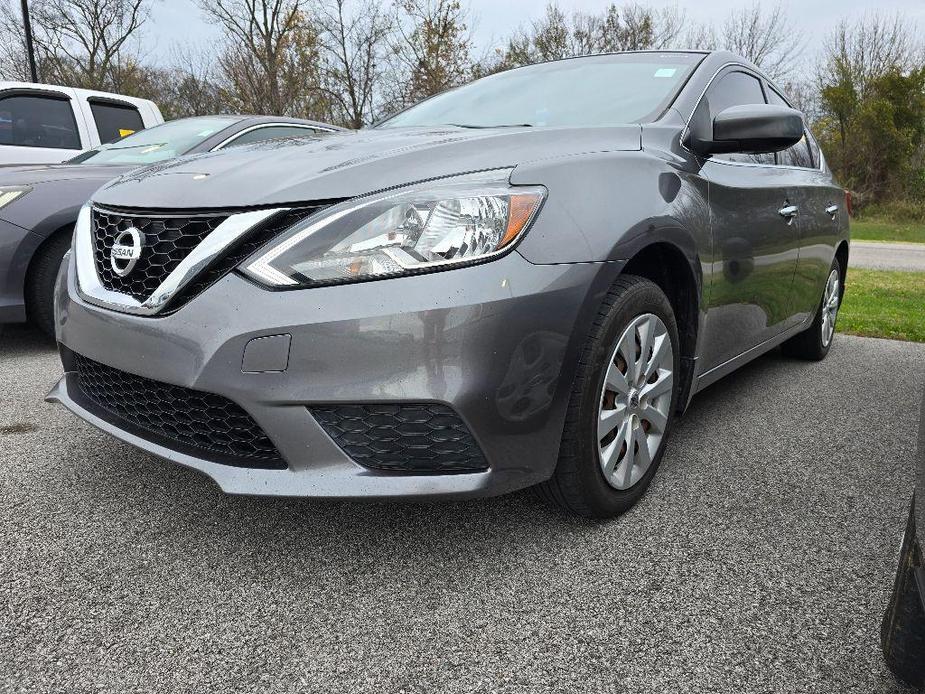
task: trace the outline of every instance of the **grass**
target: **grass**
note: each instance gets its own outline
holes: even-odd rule
[[[851,268],[848,272],[845,296],[837,321],[837,327],[840,332],[857,335],[921,342],[925,342],[925,272],[882,271]]]
[[[925,223],[919,222],[893,222],[885,219],[872,218],[851,221],[851,233],[852,239],[861,240],[907,242],[914,242],[925,243]]]

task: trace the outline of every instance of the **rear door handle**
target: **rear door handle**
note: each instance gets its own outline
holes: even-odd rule
[[[838,205],[832,204],[825,209],[825,212],[834,220],[837,216],[839,209]]]
[[[779,214],[786,219],[788,224],[792,223],[793,219],[798,215],[799,210],[797,206],[788,204],[783,207],[779,210]]]

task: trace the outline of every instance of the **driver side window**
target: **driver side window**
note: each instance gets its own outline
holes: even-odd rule
[[[733,106],[744,105],[765,104],[766,102],[761,83],[756,77],[741,71],[732,71],[722,76],[711,85],[697,110],[708,109],[709,120],[711,124],[714,118],[725,109]],[[751,154],[733,153],[713,155],[715,159],[738,162],[766,164],[775,164],[774,153]]]

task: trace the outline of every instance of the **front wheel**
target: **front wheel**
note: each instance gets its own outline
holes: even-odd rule
[[[832,263],[820,303],[811,326],[782,344],[782,352],[788,356],[801,359],[820,361],[826,357],[834,340],[836,321],[842,298],[841,270],[839,261],[836,257]]]
[[[55,335],[54,312],[54,290],[59,270],[64,256],[71,246],[71,236],[67,233],[59,233],[43,245],[32,262],[25,289],[27,313],[29,320],[47,336],[54,339]]]
[[[594,518],[609,518],[628,510],[644,493],[659,466],[675,410],[680,356],[678,333],[674,314],[668,299],[657,285],[642,277],[624,276],[617,280],[605,298],[581,357],[570,400],[557,466],[552,478],[538,487],[541,494],[574,514]]]

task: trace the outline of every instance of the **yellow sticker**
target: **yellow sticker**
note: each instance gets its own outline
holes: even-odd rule
[[[119,131],[120,137],[125,137],[129,135],[133,134],[137,131],[130,129],[124,129],[120,128]]]

